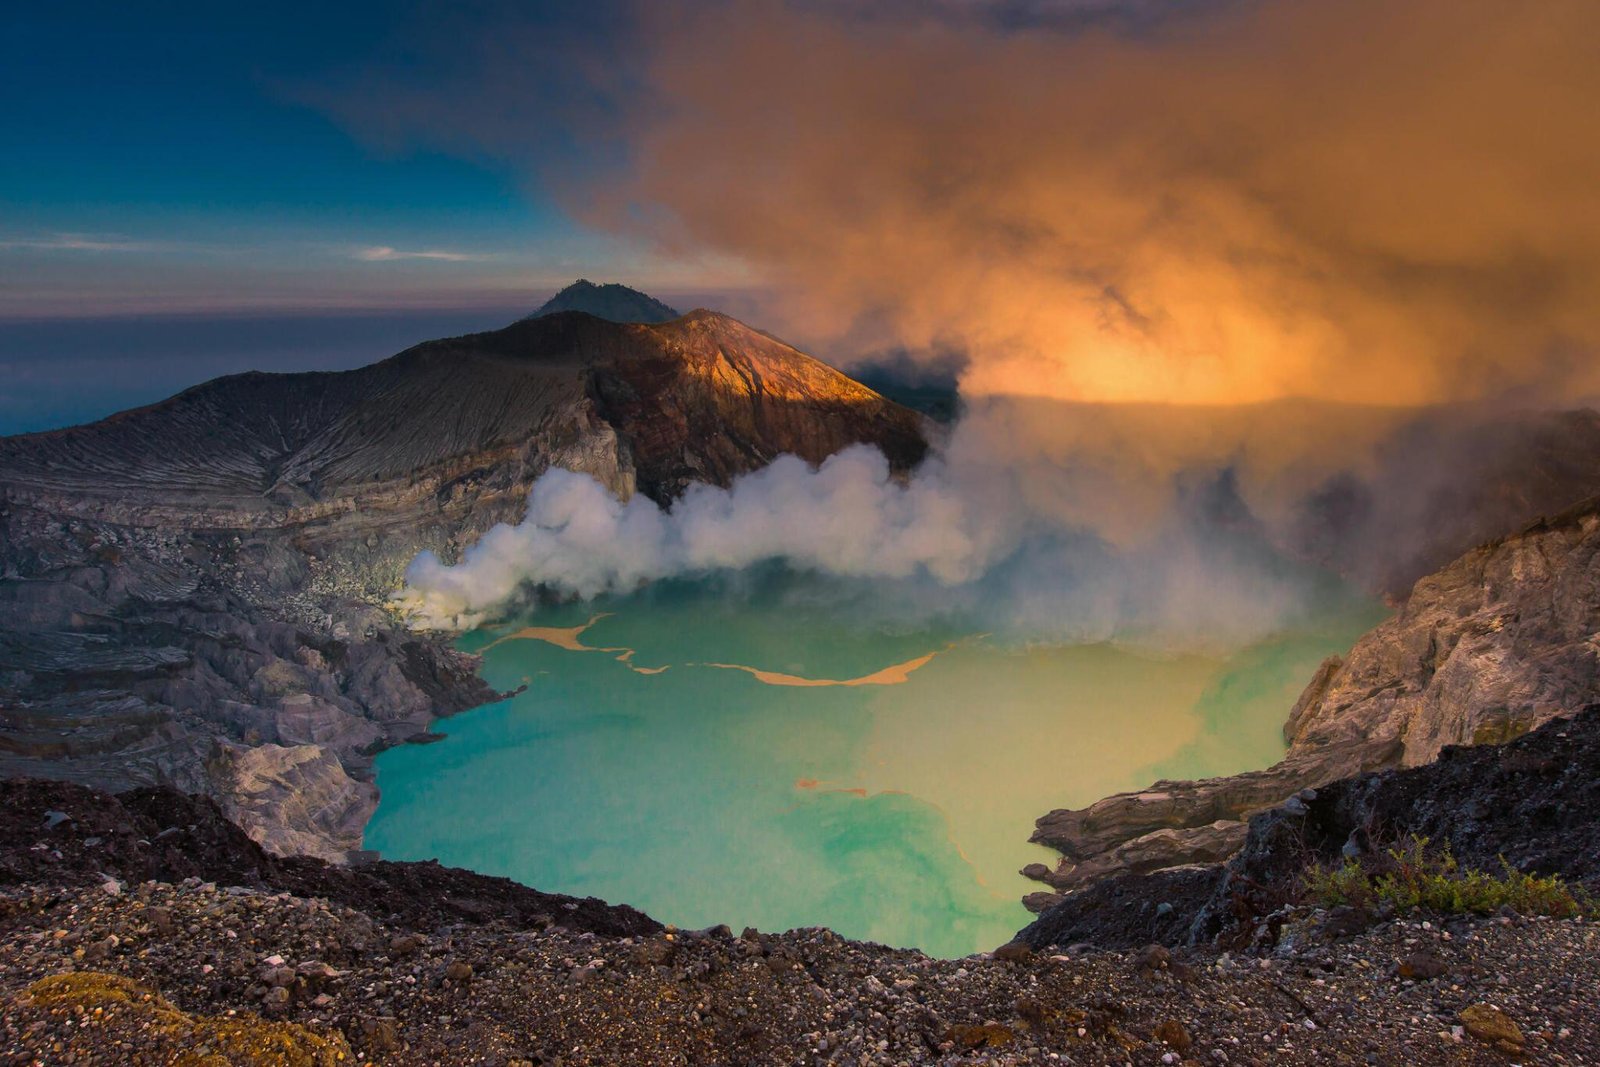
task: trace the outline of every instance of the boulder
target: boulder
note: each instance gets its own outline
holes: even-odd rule
[[[270,743],[254,747],[223,744],[220,759],[226,766],[228,788],[222,799],[224,813],[269,852],[283,856],[304,855],[337,862],[360,849],[363,829],[377,802],[376,786],[349,777],[334,751],[323,745],[282,746]]]

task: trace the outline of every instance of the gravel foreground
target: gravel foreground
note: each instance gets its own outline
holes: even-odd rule
[[[190,880],[4,889],[0,897],[0,1061],[9,1064],[481,1064],[485,1065],[1004,1064],[1412,1064],[1600,1062],[1600,923],[1506,917],[1454,922],[1392,921],[1345,939],[1327,935],[1316,911],[1292,916],[1271,956],[1161,950],[1035,955],[1018,945],[956,962],[845,940],[824,929],[735,936],[725,928],[618,938],[568,929],[559,913],[524,924],[445,924],[426,931],[322,899]]]

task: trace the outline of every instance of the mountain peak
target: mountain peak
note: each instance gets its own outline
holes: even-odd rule
[[[527,318],[532,319],[564,311],[581,311],[609,321],[621,323],[659,323],[679,318],[678,311],[642,292],[617,283],[596,284],[581,278],[560,291]]]

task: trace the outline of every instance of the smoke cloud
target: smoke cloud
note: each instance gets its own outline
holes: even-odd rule
[[[866,15],[858,4],[654,4],[642,93],[623,132],[632,166],[576,190],[572,203],[591,220],[686,253],[735,256],[772,284],[776,303],[767,323],[822,351],[849,352],[866,343],[969,352],[964,392],[1089,400],[1232,404],[1292,396],[1378,404],[1444,403],[1516,395],[1525,400],[1577,399],[1600,388],[1600,203],[1599,6],[1588,0],[1236,0],[1106,26],[948,16]]]
[[[1193,460],[1197,421],[1232,421],[1237,415],[1212,411],[1174,418],[1170,409],[1063,409],[1059,404],[1004,400],[977,403],[958,426],[947,449],[904,482],[894,479],[882,454],[866,445],[847,449],[814,468],[790,455],[723,488],[694,485],[667,511],[641,495],[621,502],[588,476],[554,469],[536,483],[524,522],[491,530],[452,567],[429,552],[415,560],[407,574],[410,606],[436,625],[470,625],[531,585],[578,597],[630,591],[651,580],[741,569],[770,560],[848,582],[853,599],[866,582],[880,617],[920,622],[941,614],[1021,639],[1053,641],[1122,640],[1191,647],[1234,646],[1257,638],[1299,618],[1325,583],[1308,567],[1287,562],[1245,499],[1270,512],[1279,481],[1312,477],[1313,453],[1297,454],[1266,422],[1305,419],[1305,413],[1279,412],[1256,428],[1228,427],[1214,434],[1216,449],[1177,478],[1170,476],[1177,454]]]

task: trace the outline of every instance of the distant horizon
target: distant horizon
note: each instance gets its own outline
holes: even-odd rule
[[[366,366],[428,341],[504,328],[535,310],[564,286],[529,290],[528,298],[514,302],[428,307],[297,307],[20,318],[0,318],[0,430],[0,436],[52,431],[87,424],[127,410],[159,402],[213,379],[239,373],[339,372]],[[705,307],[764,331],[762,291],[753,287],[743,290],[645,289],[622,279],[617,282],[674,305],[683,314]],[[846,354],[814,351],[800,343],[801,351],[859,377],[866,368],[912,384],[919,373],[955,383],[961,366],[865,350]],[[1251,408],[1288,404],[1419,411],[1456,405],[1359,404],[1302,396],[1231,405],[1137,402],[1112,405],[1151,408]],[[1594,409],[1600,397],[1573,396],[1564,404],[1532,403],[1505,407],[1553,410]],[[1057,403],[1100,406],[1100,402],[1053,400]],[[597,285],[613,283],[614,279],[587,279]],[[1047,402],[1052,398],[1015,395]]]
[[[337,371],[368,365],[428,340],[501,328],[534,311],[568,283],[529,289],[526,296],[476,302],[325,307],[284,305],[274,307],[110,312],[95,314],[0,317],[0,437],[85,424],[128,409],[154,403],[216,377],[250,371],[280,372]],[[722,290],[661,287],[649,289],[621,280],[686,311],[705,306],[743,320],[760,314],[760,290]]]
[[[567,281],[531,286],[525,289],[488,290],[474,293],[450,293],[436,297],[397,295],[392,298],[348,301],[266,300],[259,302],[238,299],[211,304],[181,303],[172,306],[138,300],[125,305],[103,304],[86,307],[49,306],[37,311],[0,309],[0,326],[20,323],[215,318],[349,316],[417,312],[466,313],[476,311],[495,312],[525,308],[524,313],[534,310],[553,296],[578,281],[587,280],[596,285],[619,284],[670,303],[682,304],[685,311],[712,303],[730,303],[752,308],[769,290],[756,284],[713,287],[675,284],[654,286],[624,277],[595,278],[575,276]]]

